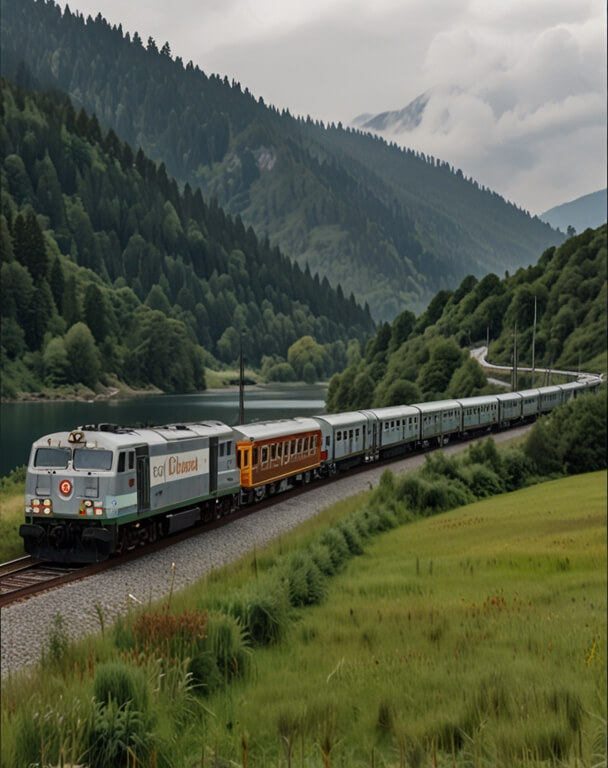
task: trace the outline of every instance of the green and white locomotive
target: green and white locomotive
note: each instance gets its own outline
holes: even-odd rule
[[[73,562],[96,562],[145,542],[230,512],[238,503],[240,480],[232,428],[216,421],[137,429],[105,424],[84,426],[69,432],[60,432],[42,437],[32,445],[26,483],[26,521],[20,528],[26,551],[37,557]]]

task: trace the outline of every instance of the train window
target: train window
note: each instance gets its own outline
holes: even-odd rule
[[[337,441],[341,441],[341,431],[337,431],[336,435],[336,439]]]
[[[329,435],[327,436],[326,437],[326,442],[325,440],[326,447],[329,447],[331,443],[331,439]]]
[[[36,450],[34,462],[34,466],[46,468],[59,468],[63,469],[67,468],[71,453],[70,448],[40,448]]]
[[[302,440],[300,437],[297,442],[297,454],[300,455],[302,451]]]
[[[225,446],[224,442],[219,445],[219,456],[222,457],[224,456]]]
[[[313,444],[313,448],[316,452],[317,446],[317,435],[314,435],[312,439]]]
[[[294,439],[295,440],[291,440],[291,455],[294,456],[296,452],[296,440]]]
[[[271,447],[271,459],[274,460],[276,459],[276,444],[272,444]]]
[[[74,449],[74,469],[110,470],[111,468],[113,455],[111,450],[106,450]]]
[[[358,428],[356,428],[355,432],[355,436],[357,440],[359,439],[360,435],[360,429]]]
[[[128,460],[129,467],[129,470],[133,470],[135,466],[135,455],[134,451],[130,451],[128,455],[129,462]]]
[[[253,449],[253,465],[254,467],[258,465],[258,449],[259,448],[255,447]]]
[[[124,451],[123,451],[119,453],[119,456],[117,470],[118,473],[121,473],[125,471],[126,459],[126,455]]]
[[[304,452],[308,452],[309,446],[309,440],[307,436],[305,439],[304,437]]]
[[[391,422],[391,429],[394,429],[395,425],[395,421],[393,419]]]
[[[412,417],[409,417],[408,420],[409,425],[413,424],[412,423]]]
[[[267,446],[263,446],[261,450],[261,457],[262,465],[266,464],[268,461],[268,448]]]
[[[232,453],[232,441],[228,441],[226,444],[226,454],[229,455]]]
[[[282,454],[283,444],[282,442],[277,445],[277,455],[280,460],[282,458]]]
[[[353,429],[350,429],[349,432],[349,439],[352,440],[353,438]]]

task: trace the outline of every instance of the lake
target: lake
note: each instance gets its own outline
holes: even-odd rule
[[[58,431],[69,430],[82,425],[107,422],[125,426],[134,425],[147,426],[190,421],[217,420],[232,426],[238,424],[238,408],[239,394],[236,388],[184,395],[152,395],[121,399],[100,400],[92,402],[68,401],[5,403],[1,405],[2,429],[0,463],[0,477],[8,474],[13,468],[27,463],[32,442],[40,436]],[[323,412],[327,387],[323,385],[258,385],[245,388],[245,423],[289,417],[314,415]]]

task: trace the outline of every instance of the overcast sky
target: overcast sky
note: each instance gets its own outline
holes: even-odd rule
[[[99,11],[112,24],[122,23],[124,32],[138,31],[145,43],[151,34],[159,48],[168,40],[173,56],[192,61],[207,73],[226,75],[269,103],[298,115],[348,125],[357,115],[401,109],[423,92],[431,93],[422,121],[415,130],[386,138],[445,160],[534,214],[606,186],[606,9],[604,0],[147,0],[145,4],[120,0],[71,0],[70,9],[95,17]]]

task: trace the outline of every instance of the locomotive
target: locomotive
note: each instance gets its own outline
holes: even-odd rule
[[[27,554],[55,562],[93,563],[199,523],[208,522],[264,498],[359,465],[449,442],[453,438],[471,436],[529,421],[574,398],[599,389],[600,378],[585,377],[566,384],[495,395],[447,400],[254,423],[231,427],[217,421],[172,424],[150,428],[121,427],[111,424],[86,425],[70,431],[50,434],[33,442],[26,476],[25,521],[19,528]]]

